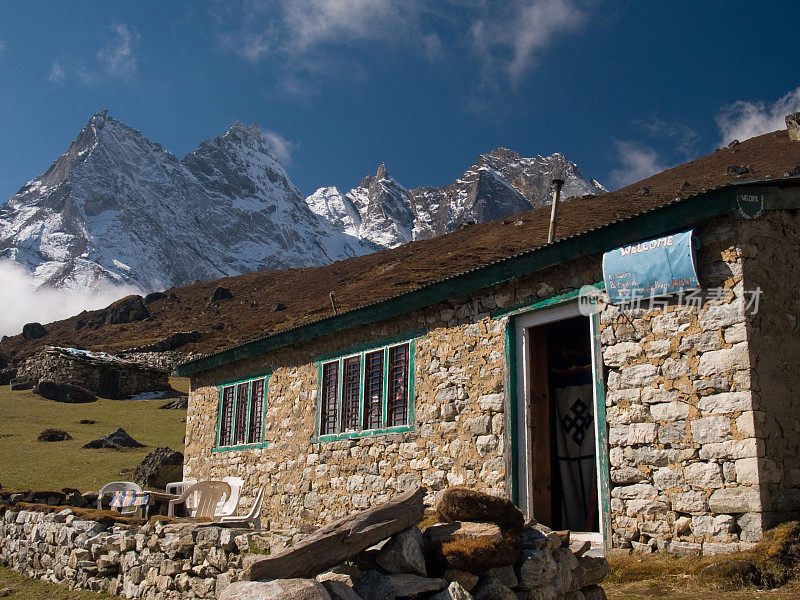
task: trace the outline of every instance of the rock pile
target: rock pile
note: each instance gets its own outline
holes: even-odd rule
[[[437,510],[440,521],[421,530],[416,526],[406,527],[382,542],[365,550],[352,552],[349,559],[325,571],[325,556],[319,556],[317,574],[312,579],[313,566],[298,566],[309,548],[307,543],[302,548],[290,547],[276,556],[265,559],[252,556],[244,562],[244,579],[270,579],[270,581],[237,581],[223,591],[220,600],[274,600],[291,597],[312,600],[389,600],[407,598],[434,600],[601,600],[606,596],[599,584],[610,569],[605,558],[585,556],[589,542],[570,545],[570,532],[554,532],[543,526],[525,522],[522,513],[508,500],[461,488],[451,488],[444,493]],[[359,548],[352,534],[336,537],[346,526],[327,525],[331,538],[327,540],[319,532],[313,536],[319,549],[334,541]],[[408,495],[401,505],[406,514],[413,514],[416,509],[410,506],[424,495],[424,491],[415,496]],[[279,572],[286,573],[285,577],[261,577]],[[295,566],[294,570],[285,570],[288,562]],[[364,522],[371,511],[363,511]]]

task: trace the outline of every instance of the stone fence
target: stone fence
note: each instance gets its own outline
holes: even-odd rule
[[[105,592],[128,598],[140,598],[148,600],[215,599],[228,584],[239,576],[243,559],[259,536],[251,532],[192,523],[165,524],[155,519],[141,526],[122,524],[105,525],[96,521],[78,519],[69,508],[56,513],[46,513],[27,510],[7,510],[0,518],[0,562],[25,575],[78,588]]]

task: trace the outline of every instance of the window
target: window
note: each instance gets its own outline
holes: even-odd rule
[[[267,376],[243,381],[228,385],[220,386],[220,403],[217,448],[223,448],[235,447],[251,444],[259,444],[263,442],[263,425]]]
[[[339,438],[356,437],[373,434],[385,428],[408,427],[413,419],[412,392],[412,341],[353,354],[345,355],[338,359],[320,362],[319,431],[321,437],[332,436]]]

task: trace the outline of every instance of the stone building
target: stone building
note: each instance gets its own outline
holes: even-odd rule
[[[246,494],[267,487],[264,517],[274,534],[293,534],[375,503],[418,482],[428,488],[430,505],[446,486],[463,485],[512,498],[528,516],[554,528],[568,528],[606,546],[708,554],[749,547],[775,522],[800,515],[800,398],[796,391],[800,304],[800,216],[800,143],[781,130],[743,142],[607,195],[571,199],[560,204],[554,242],[547,242],[550,207],[365,257],[307,271],[308,294],[320,296],[318,309],[293,313],[290,301],[263,337],[178,366],[178,374],[191,377],[184,469],[185,478],[244,477]],[[603,269],[603,253],[642,251],[693,230],[692,261],[700,288],[638,301],[610,301]],[[336,311],[325,312],[330,282],[336,280]]]
[[[113,399],[123,399],[149,392],[169,390],[169,371],[126,360],[104,353],[68,348],[48,346],[28,359],[18,375],[22,379],[36,381],[44,379],[81,386],[101,397]]]

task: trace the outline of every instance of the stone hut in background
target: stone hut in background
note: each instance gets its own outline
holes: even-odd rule
[[[99,397],[114,399],[123,399],[149,392],[170,390],[168,370],[151,367],[140,363],[122,359],[106,353],[67,348],[48,346],[28,359],[18,374],[18,378],[32,381],[51,380],[60,383],[67,383],[83,387]]]
[[[244,477],[244,496],[266,487],[264,512],[273,532],[292,534],[379,502],[417,483],[427,486],[429,506],[447,486],[463,485],[512,499],[529,518],[605,546],[710,554],[752,547],[770,525],[800,516],[800,398],[797,391],[800,303],[800,143],[781,130],[748,140],[604,196],[575,198],[560,204],[554,241],[548,243],[549,207],[327,267],[303,271],[312,302],[271,315],[269,335],[178,366],[178,374],[191,377],[184,469],[186,479]],[[609,272],[612,257],[641,255],[629,272]],[[671,293],[622,300],[619,285],[629,292],[654,288]],[[650,267],[665,268],[675,268],[671,280],[647,281]],[[680,239],[685,240],[680,257],[665,251]],[[265,301],[282,293],[278,283],[264,291]],[[330,308],[331,281],[336,281],[336,312]]]

